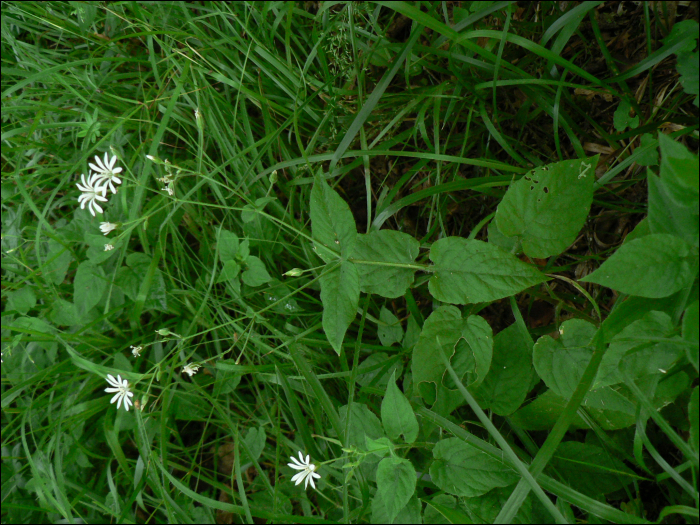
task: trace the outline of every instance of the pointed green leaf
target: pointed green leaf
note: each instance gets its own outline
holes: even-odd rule
[[[239,240],[236,234],[227,230],[223,229],[219,232],[218,247],[220,260],[224,263],[235,258],[239,248]]]
[[[387,385],[386,392],[381,404],[381,416],[383,425],[388,437],[395,441],[402,435],[407,443],[412,443],[416,440],[419,430],[419,426],[416,417],[408,400],[396,385],[393,374]]]
[[[561,253],[573,242],[584,224],[592,202],[596,168],[599,156],[582,160],[578,159],[563,161],[535,168],[510,186],[498,207],[495,218],[496,223],[501,233],[507,237],[519,236],[524,252],[531,257],[544,258]]]
[[[375,414],[365,405],[361,403],[353,402],[350,409],[350,421],[348,431],[348,438],[347,445],[351,446],[355,446],[361,449],[365,447],[367,438],[372,440],[376,440],[383,436],[383,432],[381,423]],[[341,429],[345,429],[348,415],[348,405],[344,405],[338,410],[340,425]]]
[[[560,444],[551,462],[552,465],[570,487],[591,497],[609,493],[619,489],[639,478],[621,461],[602,448],[590,444],[573,441],[568,441]]]
[[[506,416],[511,414],[520,407],[530,389],[534,373],[532,362],[532,350],[527,342],[523,338],[515,323],[494,336],[493,356],[490,369],[483,382],[474,391],[475,398],[482,409],[490,409],[495,413],[502,416]]]
[[[35,294],[32,288],[26,285],[18,290],[7,294],[7,308],[10,310],[14,310],[24,315],[36,305],[37,299]]]
[[[82,317],[91,309],[98,304],[107,286],[107,282],[102,267],[93,265],[90,261],[84,261],[78,267],[74,280],[74,302],[79,315]]]
[[[67,271],[73,258],[70,251],[57,241],[53,239],[49,239],[48,244],[49,251],[44,265],[42,269],[43,275],[47,277],[53,284],[58,285],[64,281]]]
[[[403,365],[400,359],[394,359],[393,363],[389,361],[390,357],[385,352],[376,352],[371,354],[361,362],[359,369],[360,372],[357,377],[357,382],[363,386],[370,386],[378,388],[384,388],[387,384],[392,374],[399,378],[403,371]],[[374,369],[366,373],[361,371],[368,368]]]
[[[341,256],[347,257],[354,247],[357,235],[356,227],[353,215],[346,202],[321,178],[317,178],[311,192],[310,213],[313,236],[317,243],[314,247],[317,254],[327,263]],[[336,256],[331,255],[334,251]]]
[[[359,301],[360,288],[357,270],[354,264],[343,260],[334,270],[321,276],[320,280],[321,288],[321,299],[323,306],[322,324],[327,337],[334,350],[339,354],[345,333],[355,317]]]
[[[257,428],[250,428],[247,432],[244,439],[249,449],[253,456],[253,459],[258,460],[261,455],[266,443],[266,434],[263,427]],[[243,450],[241,450],[241,465],[252,461],[251,457]]]
[[[560,338],[556,340],[547,335],[540,337],[534,346],[533,353],[533,363],[538,374],[549,388],[565,399],[569,399],[576,388],[593,353],[593,348],[590,344],[597,329],[593,324],[579,319],[571,319],[563,323],[560,328]]]
[[[415,495],[411,497],[407,504],[402,508],[393,520],[390,520],[382,497],[378,492],[372,500],[371,507],[371,519],[370,523],[383,524],[414,524],[419,525],[423,523],[421,516],[421,501]]]
[[[488,236],[488,242],[497,246],[508,253],[522,253],[522,249],[516,251],[516,246],[518,243],[518,239],[516,236],[510,237],[506,237],[497,227],[495,219],[492,219],[489,223],[487,228]]]
[[[434,461],[430,468],[430,474],[433,482],[442,490],[453,495],[470,498],[482,495],[497,487],[503,487],[515,483],[518,479],[517,474],[504,463],[457,438],[448,438],[437,443],[433,450]]]
[[[377,330],[379,339],[383,346],[391,346],[393,343],[400,342],[403,336],[403,331],[400,322],[392,312],[383,305],[380,310],[380,320],[383,324],[379,325]]]
[[[521,261],[511,254],[505,252],[493,245],[477,240],[470,240],[458,237],[447,237],[433,243],[430,253],[430,258],[435,264],[433,268],[435,273],[429,282],[429,291],[437,300],[454,304],[465,304],[494,301],[514,294],[549,279],[532,266]]]
[[[668,234],[650,234],[624,244],[597,270],[583,278],[579,281],[596,283],[627,294],[650,298],[659,298],[668,296],[691,284],[697,272],[698,260],[698,249],[679,238]]]
[[[606,430],[616,430],[628,427],[634,424],[636,419],[636,407],[630,400],[610,387],[605,387],[600,389],[589,391],[583,403],[587,412],[599,426]],[[524,430],[547,430],[552,428],[563,412],[568,401],[550,390],[548,390],[510,416],[510,422]],[[572,424],[572,428],[589,428],[577,413]]]
[[[237,277],[240,270],[240,265],[234,260],[232,259],[225,262],[219,276],[216,281],[216,283],[226,282]]]
[[[481,496],[474,498],[466,498],[462,500],[464,506],[472,516],[479,516],[481,523],[497,523],[496,519],[502,509],[506,504],[513,491],[513,487],[498,487]],[[522,524],[537,523],[540,521],[532,518],[532,502],[533,498],[528,497],[523,502],[511,523]],[[543,506],[539,507],[546,513]]]
[[[270,281],[272,278],[268,273],[263,262],[257,256],[249,256],[246,260],[247,269],[241,274],[241,280],[249,286],[259,286]]]
[[[440,494],[425,502],[427,503],[424,515],[424,521],[426,524],[443,525],[469,523],[473,522],[460,507],[456,499],[452,496],[445,494]]]
[[[374,293],[389,298],[395,298],[403,295],[414,280],[415,269],[390,265],[407,265],[414,264],[419,252],[420,244],[416,239],[406,233],[390,230],[380,230],[358,235],[354,250],[351,256],[352,260],[372,262],[376,264],[371,264],[356,262],[360,276],[361,290],[366,293]]]
[[[698,247],[700,231],[697,206],[684,206],[679,204],[671,197],[670,192],[663,180],[649,171],[647,176],[648,190],[648,221],[650,233],[676,235],[693,246]]]
[[[402,344],[404,348],[410,348],[416,344],[418,340],[420,333],[421,329],[417,322],[412,314],[407,318],[407,325],[405,334],[403,339]]]
[[[371,453],[381,458],[393,453],[394,449],[395,449],[394,445],[390,439],[386,437],[382,437],[377,439],[372,439],[367,436],[365,437],[366,445],[366,450]]]
[[[241,241],[237,251],[236,256],[239,261],[244,262],[248,259],[250,252],[250,241],[247,237]]]
[[[665,374],[680,357],[683,352],[683,347],[674,343],[681,338],[673,335],[675,330],[671,318],[665,313],[657,311],[652,311],[645,314],[642,318],[630,323],[610,341],[610,345],[602,359],[594,385],[594,389],[623,382],[623,377],[619,370],[622,366],[630,376],[635,379],[654,374]]]
[[[699,198],[699,156],[690,151],[682,144],[675,141],[663,133],[659,132],[659,142],[661,153],[660,175],[667,187],[673,199],[679,204],[685,206],[693,206],[697,209]]]
[[[385,458],[379,463],[376,474],[377,484],[377,495],[383,502],[388,518],[390,524],[401,510],[408,502],[414,493],[417,480],[415,470],[411,462],[405,459],[395,458]]]

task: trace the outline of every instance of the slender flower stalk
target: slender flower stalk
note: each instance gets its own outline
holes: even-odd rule
[[[107,378],[108,383],[113,386],[110,388],[106,388],[104,392],[115,393],[110,402],[110,404],[117,402],[117,409],[119,409],[123,400],[125,410],[128,411],[130,406],[134,402],[129,398],[133,397],[133,393],[130,391],[127,379],[122,380],[119,374],[116,379],[115,377],[108,373]]]
[[[87,180],[85,179],[85,175],[81,173],[81,182],[77,184],[78,189],[82,192],[78,199],[81,209],[85,209],[86,203],[91,214],[95,216],[96,212],[103,213],[103,208],[95,201],[107,202],[104,189],[98,186],[95,174],[90,173]]]
[[[295,482],[295,485],[299,485],[303,481],[305,481],[305,491],[308,486],[309,482],[313,488],[316,489],[314,481],[314,478],[320,479],[320,474],[316,473],[316,465],[310,462],[310,457],[308,454],[305,459],[299,450],[299,461],[294,456],[290,457],[293,463],[288,463],[288,466],[296,470],[300,471],[292,477],[291,481]]]

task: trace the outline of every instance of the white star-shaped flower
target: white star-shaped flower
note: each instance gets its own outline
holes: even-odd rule
[[[108,222],[101,222],[100,225],[100,229],[101,231],[105,236],[109,234],[109,233],[117,228],[117,224],[112,223]]]
[[[190,377],[197,373],[197,372],[200,367],[199,365],[191,363],[190,363],[183,367],[183,372],[188,374]]]
[[[298,485],[305,480],[305,491],[310,481],[312,488],[315,488],[314,478],[318,479],[322,476],[315,472],[316,466],[310,462],[310,457],[308,454],[305,459],[300,450],[299,455],[299,461],[294,456],[290,457],[293,463],[288,463],[288,466],[296,470],[300,470],[302,472],[299,472],[292,477],[291,481],[295,482],[295,485]]]
[[[111,404],[117,401],[117,409],[119,409],[123,400],[126,411],[128,411],[130,404],[134,404],[129,397],[133,397],[133,393],[130,391],[127,379],[122,380],[119,374],[116,379],[115,377],[108,373],[107,379],[108,383],[114,388],[106,388],[104,392],[113,393],[117,392],[112,398],[110,402]]]
[[[103,209],[96,201],[108,202],[106,196],[105,198],[103,188],[99,188],[96,183],[97,181],[95,174],[90,173],[87,181],[84,174],[81,174],[81,183],[77,183],[78,189],[82,192],[78,200],[81,205],[81,209],[84,209],[86,204],[88,204],[88,208],[91,214],[95,217],[95,212],[103,213]]]
[[[113,183],[121,184],[121,179],[115,175],[122,171],[122,167],[114,167],[117,160],[116,155],[109,158],[106,152],[104,156],[104,161],[99,158],[99,156],[95,156],[95,160],[96,164],[89,163],[89,167],[94,170],[97,178],[96,185],[101,186],[105,193],[108,186],[113,194],[117,191]]]

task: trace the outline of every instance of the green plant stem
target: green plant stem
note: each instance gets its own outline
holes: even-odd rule
[[[536,480],[555,453],[556,449],[576,416],[578,409],[589,390],[596,376],[601,361],[605,352],[604,337],[604,330],[601,325],[593,339],[595,350],[581,378],[577,387],[567,405],[546,439],[530,466],[530,472]],[[495,520],[499,523],[511,522],[531,488],[522,478]]]
[[[443,351],[438,352],[442,359],[450,376],[467,402],[489,433],[495,440],[511,461],[511,465],[515,468],[522,477],[521,482],[526,482],[557,523],[568,523],[557,507],[556,507],[538,484],[526,466],[519,459],[510,446],[483,411],[463,384],[451,366]],[[505,523],[497,519],[495,523]]]

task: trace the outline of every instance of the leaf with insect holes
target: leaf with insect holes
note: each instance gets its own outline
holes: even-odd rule
[[[493,340],[491,328],[485,320],[478,316],[472,316],[462,319],[459,309],[453,306],[443,306],[434,311],[426,320],[418,341],[413,351],[412,365],[413,381],[421,395],[428,402],[433,401],[439,386],[455,391],[457,387],[453,382],[439,353],[443,352],[462,382],[467,386],[475,388],[482,382],[489,370],[492,356]]]
[[[595,172],[599,155],[590,158],[563,161],[535,168],[510,186],[498,207],[495,218],[496,224],[501,233],[507,237],[517,236],[521,242],[524,253],[533,258],[544,258],[561,253],[574,242],[587,218],[593,198],[593,187],[595,180]]]

